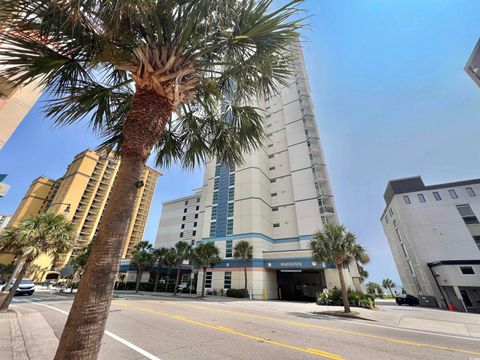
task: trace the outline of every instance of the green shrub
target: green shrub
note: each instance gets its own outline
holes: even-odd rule
[[[372,295],[354,291],[348,290],[348,299],[351,307],[360,307],[370,309],[374,309],[375,305],[375,297]],[[341,291],[338,289],[334,288],[325,293],[324,292],[318,293],[317,298],[317,304],[320,305],[343,306],[343,299]]]
[[[245,289],[228,289],[226,293],[226,296],[229,297],[242,298],[246,297]]]

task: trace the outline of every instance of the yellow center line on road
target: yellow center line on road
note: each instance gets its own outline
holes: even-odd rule
[[[238,316],[241,317],[246,317],[282,323],[299,327],[312,328],[336,333],[370,338],[389,342],[409,346],[422,347],[455,352],[473,355],[480,355],[480,352],[471,351],[444,346],[422,343],[394,338],[347,330],[323,326],[304,323],[293,321],[246,313],[215,308],[206,306],[185,304],[185,302],[168,302],[166,301],[161,303],[164,305],[183,306],[203,310],[220,312]]]
[[[154,314],[164,317],[177,320],[196,325],[239,336],[264,343],[270,344],[313,355],[335,360],[342,360],[343,358],[339,355],[315,349],[298,347],[265,338],[255,336],[229,328],[223,327],[189,319],[184,316],[175,315],[150,309],[148,308],[132,306],[127,304],[116,302],[113,303],[118,306],[136,310]]]

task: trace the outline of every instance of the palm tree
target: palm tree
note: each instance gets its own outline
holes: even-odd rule
[[[168,251],[168,249],[163,247],[158,249],[154,249],[152,254],[157,266],[155,277],[155,278],[154,292],[158,291],[157,290],[160,273],[162,267],[164,262],[164,259]]]
[[[144,166],[152,151],[156,153],[156,164],[163,167],[179,161],[185,168],[192,168],[211,156],[223,163],[232,164],[241,162],[244,153],[257,148],[263,135],[262,116],[249,102],[258,97],[267,97],[285,85],[293,67],[289,44],[298,39],[297,31],[304,21],[299,16],[301,0],[292,0],[273,10],[272,0],[179,0],[117,1],[83,0],[74,1],[24,0],[2,0],[0,23],[7,24],[9,31],[0,33],[0,43],[5,44],[0,54],[1,75],[11,80],[13,86],[21,86],[37,80],[47,89],[51,99],[46,105],[46,114],[58,124],[70,124],[84,119],[105,138],[104,146],[118,151],[121,161],[90,258],[61,337],[55,359],[76,358],[94,358],[98,353],[106,324],[121,252],[128,232],[129,223]]]
[[[167,293],[170,280],[170,276],[172,268],[176,265],[177,260],[177,256],[175,248],[169,248],[165,256],[165,263],[167,267],[167,272],[165,290]]]
[[[345,227],[341,225],[327,224],[324,231],[316,233],[310,244],[312,251],[313,259],[318,262],[324,261],[335,264],[338,270],[339,277],[345,314],[351,312],[349,303],[347,289],[343,273],[344,267],[361,254],[366,253],[365,249],[356,242],[356,238],[354,234],[346,231]]]
[[[177,272],[174,291],[174,295],[176,295],[182,269],[184,260],[190,258],[191,249],[191,245],[186,242],[182,241],[180,241],[175,244],[175,248],[177,259]]]
[[[364,269],[364,265],[368,264],[370,262],[370,258],[365,248],[364,249],[361,245],[357,244],[355,247],[353,252],[356,263],[360,277],[360,282],[363,282],[369,276],[368,271]]]
[[[374,295],[378,293],[378,295],[381,295],[383,293],[381,288],[379,284],[373,282],[369,282],[366,284],[367,292],[370,294],[374,294]]]
[[[192,251],[191,258],[193,263],[201,267],[203,271],[202,287],[201,296],[204,297],[205,291],[205,285],[206,273],[207,267],[211,266],[212,267],[220,262],[219,251],[217,247],[213,243],[209,242],[207,243],[202,243],[194,248]]]
[[[72,275],[72,283],[71,287],[70,292],[73,293],[74,284],[78,281],[82,274],[88,261],[89,255],[90,255],[93,243],[92,239],[83,250],[81,254],[71,257],[68,263],[68,265],[72,267],[74,271]]]
[[[396,285],[393,280],[387,278],[382,280],[382,286],[386,289],[388,289],[392,296],[393,298],[394,296],[392,289],[396,287]]]
[[[16,228],[8,228],[0,234],[0,250],[21,254],[20,261],[22,265],[13,285],[10,289],[8,294],[0,308],[0,311],[6,311],[22,279],[25,275],[33,261],[38,258],[41,254],[46,254],[52,256],[70,251],[75,244],[76,238],[75,226],[62,215],[48,212],[24,218]]]
[[[151,244],[146,241],[141,241],[136,245],[135,249],[131,263],[131,265],[135,266],[137,270],[136,285],[135,292],[139,293],[139,289],[141,280],[142,271],[147,269],[150,271],[152,267],[154,262],[153,253],[153,248]]]
[[[363,266],[359,265],[358,268],[360,277],[360,281],[363,283],[369,276],[369,274],[367,270],[365,270]]]
[[[247,260],[251,260],[253,257],[253,247],[248,241],[244,240],[237,242],[235,246],[233,255],[235,259],[241,259],[244,269],[244,289],[245,297],[249,296],[248,295],[247,270]]]
[[[26,275],[28,277],[34,277],[38,274],[36,273],[42,273],[49,270],[48,267],[43,267],[37,264],[30,264],[30,265],[27,270]]]

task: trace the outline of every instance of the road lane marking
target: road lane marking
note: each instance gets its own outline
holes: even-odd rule
[[[125,304],[116,302],[114,305],[145,312],[150,313],[164,317],[177,320],[196,325],[235,335],[257,341],[270,344],[313,355],[335,360],[343,360],[342,356],[327,352],[315,349],[304,348],[283,343],[265,338],[259,337],[242,332],[237,331],[233,329],[206,323],[190,319],[184,316],[175,315],[154,310],[147,308],[132,306]]]
[[[161,360],[161,359],[141,348],[126,340],[111,332],[107,330],[105,330],[104,334],[114,339],[135,351],[139,353],[145,357],[151,360]],[[33,304],[46,307],[66,315],[68,316],[69,313],[65,311],[46,304],[42,304],[31,302]]]
[[[431,348],[439,350],[443,350],[468,354],[473,355],[480,355],[480,352],[477,352],[449,347],[437,345],[421,343],[413,341],[399,339],[383,336],[375,335],[353,331],[340,329],[305,323],[268,317],[266,316],[257,315],[240,312],[221,309],[206,306],[185,304],[184,302],[180,303],[170,302],[162,302],[162,305],[168,305],[183,306],[203,310],[221,312],[236,315],[242,317],[247,317],[278,322],[300,327],[320,329],[326,331],[376,339],[398,344],[410,346]],[[463,338],[470,340],[475,340],[477,339]],[[392,328],[396,330],[398,328]]]

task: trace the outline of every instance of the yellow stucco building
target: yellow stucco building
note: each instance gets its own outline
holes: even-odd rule
[[[36,275],[36,280],[41,281],[47,278],[56,278],[60,269],[68,262],[69,258],[80,252],[92,240],[96,233],[112,186],[120,164],[120,159],[110,154],[97,152],[89,149],[77,155],[62,178],[55,180],[44,177],[40,177],[34,180],[12,218],[9,226],[16,226],[24,217],[45,211],[49,211],[63,214],[77,226],[78,242],[76,248],[68,254],[58,254],[56,259],[43,254],[35,263],[45,270]],[[142,239],[159,172],[146,166],[142,178],[144,186],[139,188],[122,257],[130,257],[135,247]],[[15,260],[12,254],[0,254],[0,263],[10,263]]]

